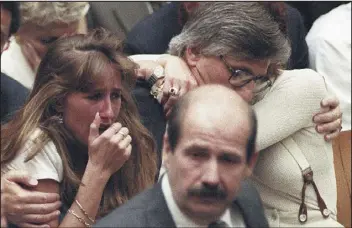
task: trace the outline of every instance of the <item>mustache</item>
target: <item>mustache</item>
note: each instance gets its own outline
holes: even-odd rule
[[[203,186],[199,188],[192,188],[188,190],[188,195],[193,196],[209,198],[214,198],[222,200],[227,198],[227,195],[225,191],[219,187],[214,187],[210,188],[210,187]]]

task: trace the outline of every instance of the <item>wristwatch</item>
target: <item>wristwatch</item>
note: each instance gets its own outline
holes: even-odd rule
[[[150,88],[155,84],[157,80],[165,76],[164,72],[164,68],[160,65],[156,67],[151,75],[148,79],[147,82],[150,87]]]
[[[150,93],[155,99],[159,101],[160,104],[164,85],[164,79],[161,79],[161,80],[154,84],[151,88]]]

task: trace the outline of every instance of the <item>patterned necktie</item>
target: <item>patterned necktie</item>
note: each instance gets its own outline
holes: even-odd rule
[[[208,225],[208,228],[226,228],[230,227],[223,221],[219,220],[214,222],[213,222]]]

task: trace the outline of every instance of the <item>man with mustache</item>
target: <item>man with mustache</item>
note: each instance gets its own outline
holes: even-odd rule
[[[258,194],[248,181],[242,181],[250,174],[255,162],[256,117],[251,107],[234,91],[221,85],[204,85],[188,93],[179,100],[171,111],[167,132],[164,138],[163,153],[167,155],[165,160],[166,172],[152,189],[147,190],[129,201],[98,222],[95,226],[110,227],[213,227],[241,227],[267,227],[268,225],[264,215],[262,205]]]

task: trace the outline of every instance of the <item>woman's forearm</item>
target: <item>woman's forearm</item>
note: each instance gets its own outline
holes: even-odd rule
[[[79,202],[82,207],[86,212],[90,218],[95,219],[98,211],[105,186],[110,176],[109,175],[98,170],[92,165],[89,162],[82,179],[82,183],[79,188],[75,199]],[[86,226],[72,214],[68,212],[59,227],[79,227]],[[84,214],[79,207],[74,201],[69,209],[79,217],[83,219],[88,223],[91,224],[90,220]]]

